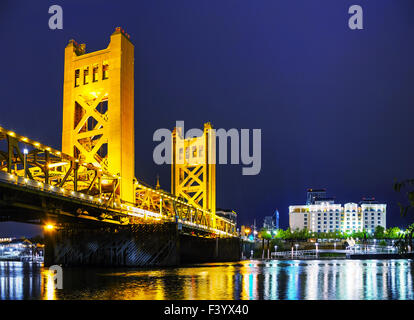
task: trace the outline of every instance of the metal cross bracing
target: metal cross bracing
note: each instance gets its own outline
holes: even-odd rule
[[[224,235],[236,235],[236,225],[229,220],[213,214],[210,210],[206,210],[192,205],[188,203],[182,198],[176,197],[169,193],[161,190],[154,189],[141,182],[135,182],[136,202],[137,207],[152,211],[153,212],[158,212],[163,216],[165,216],[189,227],[199,228],[203,230],[213,230],[213,233],[216,233]]]
[[[182,230],[213,237],[220,236],[236,236],[236,227],[234,223],[216,215],[209,211],[193,206],[165,191],[152,188],[139,180],[135,182],[136,203],[123,202],[116,193],[119,183],[120,177],[109,173],[102,168],[90,163],[81,162],[77,159],[41,143],[0,127],[0,182],[9,184],[24,190],[34,190],[43,194],[73,199],[87,208],[76,217],[80,218],[126,225],[130,224],[176,222]],[[87,212],[96,210],[100,210],[100,216],[89,216]]]

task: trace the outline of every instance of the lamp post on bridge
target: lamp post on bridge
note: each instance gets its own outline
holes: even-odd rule
[[[160,215],[162,215],[162,206],[163,202],[162,197],[160,197]],[[191,217],[192,219],[192,214]]]
[[[27,176],[27,158],[28,150],[26,147],[23,151],[24,157],[24,178],[28,177]]]

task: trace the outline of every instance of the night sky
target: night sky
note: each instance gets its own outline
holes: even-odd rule
[[[401,219],[397,203],[404,198],[392,190],[394,179],[414,178],[413,144],[414,86],[414,0],[270,0],[90,1],[0,1],[1,74],[0,79],[0,125],[59,149],[61,144],[64,48],[70,38],[85,44],[87,52],[106,48],[111,34],[118,25],[130,34],[135,47],[135,109],[136,177],[154,185],[158,173],[162,189],[170,190],[170,165],[158,166],[153,162],[152,153],[157,143],[151,138],[157,128],[174,128],[176,120],[184,120],[186,128],[202,128],[204,122],[210,121],[215,128],[262,129],[262,170],[258,176],[242,176],[242,165],[221,165],[217,167],[217,207],[231,208],[238,212],[240,224],[252,223],[255,217],[260,226],[264,217],[279,208],[281,227],[288,227],[288,205],[305,204],[307,187],[326,188],[329,196],[335,196],[338,203],[359,202],[363,196],[371,196],[388,205],[387,226],[403,226],[414,219]],[[364,8],[364,31],[351,31],[348,27],[348,8],[355,3]],[[18,224],[2,223],[0,227],[0,236],[37,234],[41,228],[31,226],[23,228]],[[48,25],[48,7],[57,3],[63,7],[63,30],[49,30]]]

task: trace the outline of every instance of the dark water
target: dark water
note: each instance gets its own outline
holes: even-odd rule
[[[54,289],[54,283],[51,272],[41,266],[18,262],[0,262],[0,299],[156,299],[191,299],[195,300],[214,299],[287,299],[291,300],[302,299],[414,299],[414,269],[413,260],[299,260],[262,262],[253,260],[234,263],[219,263],[203,264],[186,267],[148,270],[134,269],[63,268],[63,289]]]

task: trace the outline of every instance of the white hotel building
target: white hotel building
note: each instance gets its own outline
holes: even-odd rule
[[[354,203],[347,203],[342,206],[341,204],[335,204],[333,200],[325,201],[323,199],[314,201],[312,204],[289,206],[289,222],[291,230],[301,229],[305,228],[312,232],[328,232],[339,231],[343,232],[364,231],[374,233],[376,226],[381,226],[386,228],[386,204],[380,204],[375,201],[363,201],[358,204]]]

